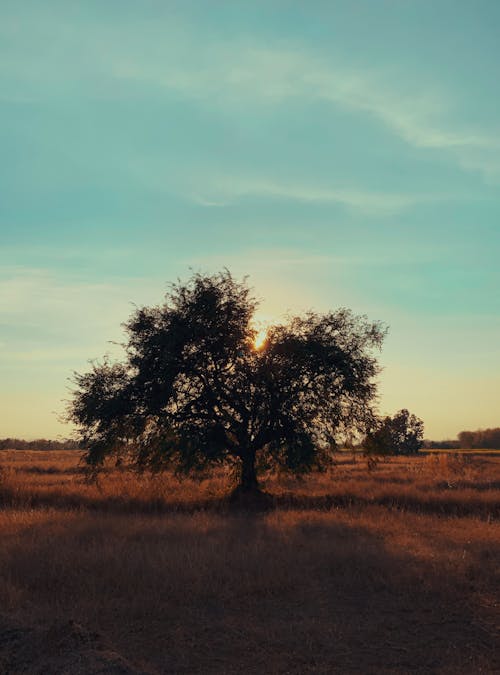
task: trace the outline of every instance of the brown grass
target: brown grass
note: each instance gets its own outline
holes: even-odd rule
[[[342,456],[333,472],[303,480],[268,478],[264,488],[275,495],[273,508],[261,513],[231,512],[224,497],[229,488],[227,476],[219,474],[203,482],[179,481],[170,476],[133,476],[119,469],[109,469],[98,486],[85,483],[74,452],[38,452],[4,451],[0,454],[0,535],[0,672],[44,672],[44,663],[21,641],[11,637],[20,625],[32,641],[35,631],[71,620],[104,636],[126,661],[142,672],[173,673],[408,673],[488,673],[500,670],[498,631],[500,458],[482,456],[430,455],[413,459],[386,459],[370,472],[361,458]],[[68,672],[85,672],[73,665]]]

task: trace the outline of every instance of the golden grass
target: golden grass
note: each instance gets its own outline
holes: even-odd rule
[[[3,469],[0,481],[0,607],[10,620],[40,626],[71,618],[106,635],[124,656],[150,673],[355,673],[388,672],[490,673],[500,669],[498,633],[499,543],[500,459],[493,457],[428,456],[385,460],[369,473],[363,459],[342,455],[333,472],[300,480],[269,477],[264,487],[276,496],[274,508],[262,513],[231,512],[223,498],[230,486],[224,472],[202,482],[179,481],[170,476],[133,476],[114,467],[105,474],[98,486],[84,483],[76,452],[3,452],[0,457]],[[2,662],[2,633],[0,628],[0,671]]]
[[[332,471],[302,479],[269,476],[264,482],[264,488],[275,496],[276,506],[284,508],[326,508],[359,505],[378,505],[420,513],[433,513],[449,515],[475,515],[491,519],[500,517],[500,458],[447,453],[425,455],[413,458],[388,458],[381,460],[373,470],[368,470],[366,459],[359,455],[340,456]],[[224,507],[223,499],[230,489],[230,476],[224,471],[215,472],[203,481],[176,478],[168,474],[135,474],[121,468],[108,467],[96,484],[87,482],[75,451],[56,451],[46,452],[2,451],[0,455],[1,479],[0,504],[28,508],[82,508],[113,512],[189,512],[202,508],[218,509]]]

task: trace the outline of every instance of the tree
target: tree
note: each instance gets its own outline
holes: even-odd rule
[[[172,285],[163,305],[137,309],[125,325],[127,336],[124,363],[97,362],[88,373],[74,375],[75,389],[68,407],[68,419],[76,425],[89,467],[98,469],[108,456],[126,457],[134,467],[156,470],[170,468],[187,473],[215,464],[235,463],[239,468],[239,492],[258,490],[257,471],[264,460],[297,472],[324,466],[338,442],[349,432],[364,433],[373,422],[372,404],[376,391],[374,379],[379,369],[372,350],[381,346],[386,329],[344,309],[322,314],[310,312],[269,328],[264,344],[257,349],[254,314],[258,305],[245,281],[237,282],[227,270],[213,276],[195,274],[186,282]]]
[[[413,414],[410,414],[407,409],[402,409],[392,417],[388,416],[376,424],[374,429],[368,433],[363,444],[366,454],[373,455],[407,455],[416,454],[423,445],[423,422]]]

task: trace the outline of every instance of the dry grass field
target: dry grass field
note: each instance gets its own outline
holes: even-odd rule
[[[274,495],[273,504],[264,512],[233,511],[224,498],[231,486],[223,473],[199,483],[167,476],[134,476],[116,467],[108,469],[98,485],[85,483],[76,452],[1,451],[0,456],[0,673],[489,673],[500,672],[499,608],[500,568],[500,457],[488,454],[437,454],[408,459],[385,459],[369,472],[363,458],[342,454],[332,472],[300,480],[269,478],[264,488]]]

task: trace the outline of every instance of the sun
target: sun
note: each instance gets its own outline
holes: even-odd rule
[[[259,329],[255,336],[254,341],[254,349],[258,351],[260,351],[264,347],[267,340],[267,329],[265,328],[261,328],[263,329]]]

